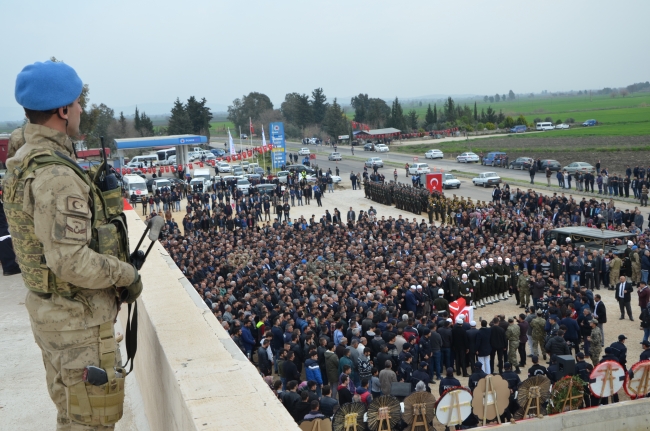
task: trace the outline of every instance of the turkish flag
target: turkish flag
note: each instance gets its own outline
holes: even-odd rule
[[[168,173],[170,172],[170,170],[169,166],[165,166],[165,172]]]
[[[248,157],[252,157],[253,153],[252,150],[248,150]]]
[[[443,191],[442,184],[442,173],[430,173],[426,175],[426,187],[431,193],[435,190],[441,192]]]
[[[231,157],[229,156],[228,157],[227,155],[226,160],[228,163],[231,161]]]
[[[200,168],[203,168],[204,166],[203,162],[200,162],[199,165]]]
[[[176,173],[176,169],[175,166],[171,166],[171,171],[172,173]]]
[[[254,129],[252,124],[252,120],[253,119],[249,118],[249,122],[250,134],[253,135],[254,133]]]

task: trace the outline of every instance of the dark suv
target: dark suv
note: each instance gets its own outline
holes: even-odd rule
[[[547,166],[549,167],[551,171],[556,172],[561,170],[561,165],[558,161],[550,159],[545,159],[547,160],[541,160],[541,171],[545,171]]]
[[[514,169],[525,170],[529,169],[531,165],[534,161],[532,158],[528,157],[520,157],[515,160],[511,162],[510,163],[510,169]]]

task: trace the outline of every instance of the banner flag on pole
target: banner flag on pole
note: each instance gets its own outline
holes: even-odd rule
[[[235,155],[236,153],[234,142],[229,129],[228,127],[229,145],[230,153],[231,155]]]
[[[262,147],[265,147],[266,145],[265,134],[263,124],[262,126]]]
[[[254,129],[252,124],[252,120],[249,116],[249,123],[250,135],[252,136],[254,133]]]

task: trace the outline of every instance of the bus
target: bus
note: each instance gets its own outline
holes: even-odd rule
[[[173,155],[175,156],[176,154],[176,148],[168,148],[161,150],[157,151],[158,163],[161,165],[166,165],[170,164],[169,161],[169,157]]]

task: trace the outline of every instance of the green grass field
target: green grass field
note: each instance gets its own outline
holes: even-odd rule
[[[551,132],[556,136],[599,136],[650,135],[650,93],[641,93],[633,93],[625,97],[619,96],[613,98],[609,96],[601,95],[589,97],[589,95],[573,96],[522,97],[512,101],[493,103],[477,101],[477,109],[480,115],[481,110],[491,106],[497,112],[502,111],[505,115],[515,118],[523,114],[529,123],[533,123],[535,118],[542,118],[551,117],[554,122],[559,119],[564,121],[568,118],[573,118],[577,124],[573,129]],[[405,107],[403,111],[407,112],[411,109],[415,109],[421,119],[425,117],[427,105],[415,108]],[[581,123],[589,119],[595,119],[601,124],[597,127],[580,127]],[[456,103],[469,105],[473,109],[474,101],[464,101],[460,100]],[[442,105],[438,103],[438,110],[442,109]],[[539,137],[541,133],[534,136]]]
[[[239,132],[235,133],[235,127],[233,123],[229,121],[220,121],[216,122],[211,122],[210,125],[211,134],[213,131],[218,132],[223,132],[225,128],[227,134],[227,129],[230,128],[231,134],[235,135],[236,133],[238,137],[238,133]]]

